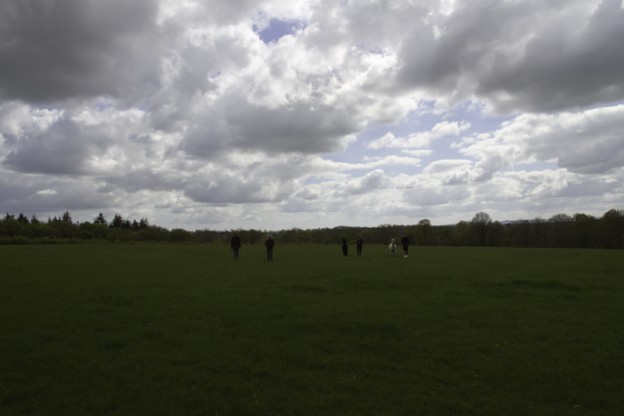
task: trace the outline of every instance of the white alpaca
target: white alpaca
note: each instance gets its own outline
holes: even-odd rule
[[[389,242],[388,248],[390,255],[395,256],[397,252],[397,248],[396,243],[394,238],[392,238],[390,244]]]

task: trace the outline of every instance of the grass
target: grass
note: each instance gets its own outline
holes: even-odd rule
[[[304,245],[276,246],[274,263],[265,261],[263,246],[244,246],[238,262],[233,261],[227,248],[217,245],[106,245],[2,246],[0,255],[0,415],[87,415],[508,415],[618,415],[624,407],[624,264],[619,251],[587,250],[413,247],[409,258],[389,257],[384,246],[364,246],[364,257],[342,257],[339,246]]]

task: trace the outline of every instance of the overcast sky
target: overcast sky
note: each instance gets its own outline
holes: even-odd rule
[[[101,211],[110,220],[115,213],[170,228],[203,229],[253,228],[266,230],[415,223],[427,217],[436,226],[470,219],[481,210],[496,220],[527,219],[579,212],[599,216],[611,208],[624,209],[624,2],[620,0],[310,0],[0,0],[0,211],[44,218],[70,211],[74,220],[91,221]]]

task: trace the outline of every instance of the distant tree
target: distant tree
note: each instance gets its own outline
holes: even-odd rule
[[[522,246],[527,247],[532,245],[531,236],[531,222],[527,220],[521,220],[511,223],[507,224],[506,235],[507,240],[509,245],[516,246]]]
[[[331,228],[278,230],[270,232],[282,242],[334,244],[345,238],[352,244],[358,234],[363,234],[367,244],[386,244],[392,238],[400,238],[406,234],[414,244],[513,246],[539,247],[624,248],[624,210],[612,209],[599,218],[580,213],[571,216],[563,213],[557,214],[546,220],[541,219],[513,221],[504,224],[494,221],[484,212],[477,213],[470,222],[461,221],[456,225],[433,226],[428,219],[422,219],[415,225],[382,225],[375,227],[357,227],[343,226]],[[7,213],[0,217],[0,243],[10,243],[15,236],[35,242],[39,239],[56,239],[127,241],[155,241],[213,243],[227,243],[232,235],[230,231],[199,230],[192,232],[181,229],[170,230],[149,224],[144,217],[140,221],[125,219],[118,213],[109,224],[101,212],[92,223],[84,222],[80,224],[72,222],[71,216],[67,210],[61,217],[49,217],[46,224],[33,215],[29,220],[22,212],[17,216]],[[263,241],[268,230],[237,230],[245,244]]]
[[[251,230],[239,230],[239,236],[240,236],[243,243],[248,244],[253,244],[260,240],[264,234],[260,231],[258,231],[254,229],[249,229]]]
[[[493,246],[499,246],[508,245],[508,241],[506,241],[506,230],[504,226],[498,221],[493,221],[488,227],[488,245]]]
[[[65,213],[64,211],[61,221],[65,223],[73,223],[72,218],[69,212],[67,210]]]
[[[392,238],[398,238],[395,227],[389,224],[378,225],[374,234],[373,232],[373,237],[369,240],[380,242],[378,243],[388,244]]]
[[[531,234],[532,246],[537,247],[544,247],[549,246],[547,236],[547,229],[548,223],[541,218],[538,217],[531,221]]]
[[[455,230],[455,235],[453,240],[453,244],[463,246],[470,245],[474,245],[474,241],[473,234],[471,229],[471,225],[467,222],[462,220],[456,225]]]
[[[549,219],[547,227],[548,233],[548,245],[558,247],[569,247],[573,246],[575,238],[574,236],[575,232],[574,227],[573,218],[564,213],[560,213],[553,216]]]
[[[488,213],[482,212],[478,212],[471,221],[471,224],[476,234],[476,237],[480,245],[485,246],[487,242],[487,234],[489,226],[492,222],[491,218]]]
[[[149,224],[148,220],[145,218],[141,218],[139,222],[139,229],[143,230],[148,228]]]
[[[122,228],[124,221],[123,217],[120,214],[116,213],[110,225],[111,228]]]
[[[1,223],[2,227],[0,229],[0,236],[15,237],[13,236],[19,235],[20,226],[21,224],[16,220],[15,220],[14,216],[7,213],[4,219]]]
[[[552,216],[549,220],[551,222],[570,222],[574,219],[568,215],[564,213],[560,213]]]
[[[193,239],[193,234],[186,230],[182,229],[174,229],[170,232],[169,237],[169,241],[174,242],[191,242]]]
[[[140,238],[144,241],[151,241],[155,242],[160,241],[170,241],[170,232],[166,229],[161,227],[155,226],[150,226],[140,232]]]
[[[431,223],[429,219],[421,219],[415,228],[415,244],[428,245],[432,244],[433,240],[432,236],[433,234]]]
[[[620,248],[624,247],[624,211],[622,210],[611,209],[605,213],[601,219],[600,218],[601,223],[602,245],[607,248]]]
[[[597,227],[598,221],[592,216],[580,213],[576,213],[573,217],[575,232],[576,236],[575,245],[576,247],[587,248],[596,246],[596,242],[592,242],[597,234]]]
[[[457,233],[457,226],[451,225],[446,225],[440,226],[433,227],[434,237],[436,244],[444,246],[450,246],[457,245],[456,235]]]
[[[84,222],[79,225],[80,237],[84,240],[106,240],[108,236],[109,229],[101,224]]]
[[[108,223],[103,213],[100,212],[96,218],[94,220],[94,224],[103,225],[105,226],[109,224]]]

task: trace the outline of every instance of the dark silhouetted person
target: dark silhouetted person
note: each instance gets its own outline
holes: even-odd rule
[[[408,237],[406,236],[404,236],[401,240],[401,242],[403,250],[404,258],[407,258],[408,256],[408,251],[410,242]]]
[[[357,254],[359,256],[361,256],[362,252],[362,249],[364,241],[362,235],[358,235],[358,236],[356,240]]]
[[[273,261],[273,249],[275,245],[275,243],[271,235],[269,235],[265,242],[265,244],[267,251],[267,257],[268,261]]]
[[[237,233],[234,233],[231,240],[231,248],[233,252],[234,259],[238,260],[239,255],[239,251],[241,247],[241,240]]]
[[[342,251],[344,256],[347,256],[348,254],[348,249],[347,240],[343,238],[342,241]]]

